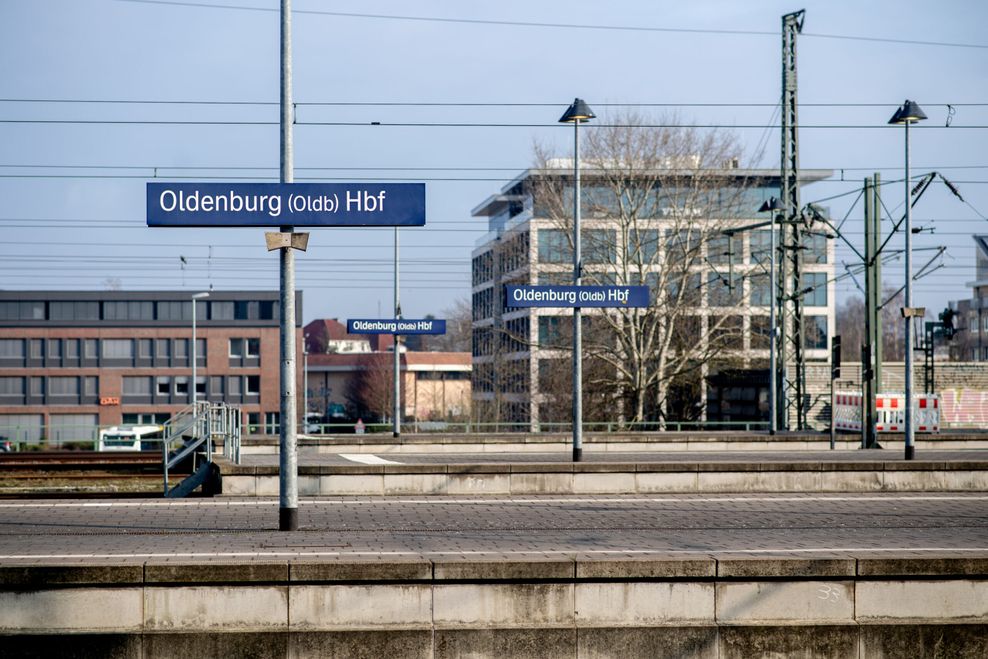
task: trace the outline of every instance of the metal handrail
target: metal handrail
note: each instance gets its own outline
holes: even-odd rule
[[[169,479],[169,470],[191,455],[194,461],[199,448],[205,444],[205,462],[212,462],[214,435],[221,435],[224,439],[224,454],[239,464],[242,413],[239,407],[221,403],[211,403],[203,401],[184,409],[166,424],[165,436],[162,441],[163,459],[163,481],[164,493],[167,497],[170,490]],[[191,441],[173,454],[170,454],[171,443],[188,435],[191,429]],[[193,463],[193,473],[197,469]]]

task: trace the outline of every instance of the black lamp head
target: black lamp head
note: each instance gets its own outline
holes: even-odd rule
[[[588,105],[581,98],[575,98],[574,101],[559,120],[560,123],[564,123],[585,122],[596,117]]]
[[[889,121],[888,124],[900,124],[911,123],[927,119],[928,117],[918,104],[907,99],[901,107],[897,109]]]
[[[784,209],[780,200],[772,196],[759,207],[758,212],[776,211]]]

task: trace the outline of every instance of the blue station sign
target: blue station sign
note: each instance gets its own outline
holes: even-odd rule
[[[605,286],[543,285],[529,286],[505,285],[506,303],[507,307],[537,307],[560,308],[574,307],[631,308],[649,307],[649,288],[645,286]]]
[[[268,227],[287,226],[310,227],[356,226],[423,226],[425,222],[425,183],[282,183],[148,182],[147,187],[147,226],[178,227]]]
[[[446,321],[441,319],[348,319],[347,324],[347,333],[352,334],[394,334],[398,335],[417,334],[446,334]]]

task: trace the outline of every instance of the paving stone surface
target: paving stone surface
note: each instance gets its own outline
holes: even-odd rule
[[[481,557],[513,560],[529,556],[647,557],[651,555],[741,557],[861,557],[988,556],[988,494],[902,494],[880,493],[872,495],[727,495],[500,497],[335,497],[303,499],[299,507],[300,531],[278,532],[278,499],[230,499],[74,501],[66,500],[0,501],[0,565],[210,560],[288,560],[310,557],[326,559],[367,557],[376,559]]]

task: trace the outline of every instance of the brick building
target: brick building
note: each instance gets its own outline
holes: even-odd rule
[[[192,402],[191,379],[192,291],[1,291],[0,296],[0,435],[19,441],[38,442],[42,437],[58,442],[93,439],[96,426],[162,422]],[[241,405],[251,431],[275,432],[279,421],[279,295],[277,291],[212,291],[207,298],[196,300],[196,388],[200,399]],[[296,295],[296,327],[301,328],[301,292]],[[301,366],[301,329],[297,341]]]

